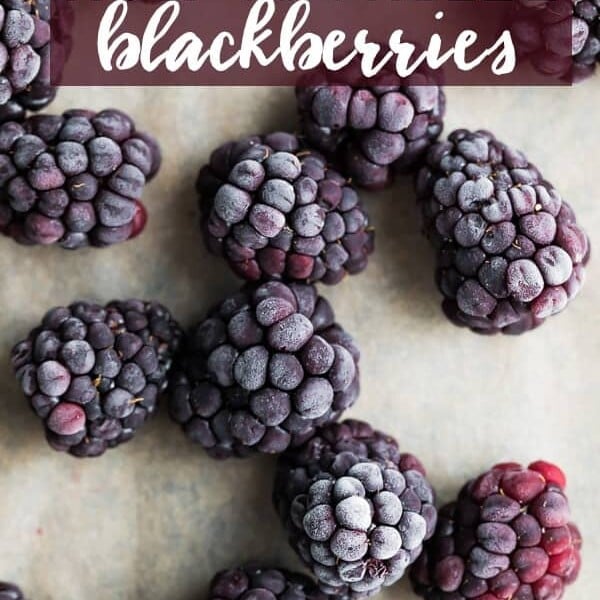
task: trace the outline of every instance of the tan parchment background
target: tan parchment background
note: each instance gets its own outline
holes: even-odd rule
[[[19,582],[32,600],[189,600],[202,599],[213,571],[253,558],[297,567],[270,505],[271,458],[216,463],[190,444],[163,411],[139,433],[134,441],[95,460],[79,461],[48,449],[39,424],[20,395],[8,364],[9,348],[37,323],[47,308],[81,298],[101,300],[131,296],[155,298],[168,305],[185,325],[201,317],[208,306],[238,285],[223,263],[205,253],[197,230],[193,185],[196,172],[214,147],[232,137],[295,125],[292,90],[284,88],[72,88],[63,90],[51,110],[79,107],[124,109],[161,140],[164,152],[163,170],[145,193],[150,219],[146,233],[136,241],[105,250],[65,251],[58,248],[24,248],[0,238],[0,578]],[[600,260],[591,261],[586,289],[567,312],[521,338],[481,337],[448,324],[441,313],[432,275],[433,257],[421,235],[410,182],[404,180],[387,192],[366,198],[377,233],[377,250],[366,272],[322,292],[332,301],[341,323],[358,338],[362,351],[362,397],[350,413],[396,435],[403,446],[421,456],[443,502],[456,493],[464,480],[500,460],[530,461],[542,457],[560,462],[569,475],[572,509],[585,537],[584,566],[579,582],[567,591],[567,599],[599,598],[600,524],[597,499],[600,488]],[[600,77],[572,89],[448,89],[447,132],[457,127],[486,128],[528,153],[575,207],[595,246],[600,243],[600,81]],[[406,581],[388,591],[381,600],[413,598]]]

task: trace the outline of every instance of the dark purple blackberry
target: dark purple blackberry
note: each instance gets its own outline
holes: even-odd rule
[[[581,536],[576,526],[571,523],[568,502],[564,493],[565,477],[555,465],[539,461],[526,468],[514,463],[498,465],[466,485],[456,501],[441,509],[436,533],[411,571],[415,591],[427,600],[558,600],[563,597],[564,588],[576,579],[580,568]]]
[[[340,174],[330,168],[321,155],[309,149],[301,148],[298,138],[292,134],[275,133],[262,137],[252,137],[226,144],[213,152],[209,164],[202,169],[197,182],[205,237],[208,246],[214,253],[223,255],[236,273],[244,279],[253,281],[275,279],[291,281],[337,283],[346,275],[359,273],[367,266],[368,255],[372,252],[374,235],[356,192]]]
[[[309,143],[343,165],[343,171],[358,185],[373,189],[385,187],[391,182],[393,172],[409,172],[418,166],[427,149],[437,138],[442,131],[445,106],[445,97],[442,88],[435,85],[388,85],[396,80],[392,79],[387,85],[372,86],[332,85],[299,86],[296,91],[303,131]]]
[[[139,234],[145,225],[146,213],[140,199],[145,183],[154,176],[160,166],[160,151],[156,142],[149,136],[136,130],[132,118],[117,110],[110,109],[97,113],[85,110],[72,110],[58,116],[44,114],[30,117],[21,123],[7,122],[0,126],[0,231],[23,244],[58,244],[67,249],[74,249],[89,245],[105,246],[124,241]]]
[[[251,564],[220,572],[216,574],[211,583],[209,593],[209,600],[326,600],[327,596],[321,592],[309,578],[301,574],[281,569],[261,567],[254,564]]]
[[[423,542],[433,534],[437,519],[434,491],[427,480],[421,463],[413,455],[400,453],[394,438],[373,430],[367,423],[351,420],[322,427],[315,436],[298,449],[289,450],[279,460],[273,495],[276,508],[288,532],[292,546],[316,576],[323,592],[351,597],[370,596],[401,578],[408,566],[421,554]]]
[[[426,232],[438,252],[437,279],[439,288],[445,298],[443,305],[445,312],[453,322],[481,333],[521,333],[539,326],[547,318],[562,311],[581,289],[590,249],[587,235],[577,223],[572,209],[521,152],[512,149],[499,141],[490,132],[457,130],[448,139],[433,146],[417,179],[417,194],[422,207]]]
[[[158,395],[165,389],[173,354],[177,350],[181,336],[180,328],[165,308],[157,303],[138,300],[111,301],[106,307],[85,302],[76,302],[67,307],[55,307],[45,315],[40,326],[33,330],[26,339],[15,346],[12,352],[12,364],[19,382],[35,413],[43,420],[47,438],[52,447],[79,457],[98,456],[108,449],[130,440],[136,431],[156,409]]]
[[[317,426],[337,419],[343,411],[354,403],[359,392],[358,351],[351,338],[335,321],[331,306],[311,285],[270,282],[260,285],[248,285],[210,311],[208,317],[190,332],[170,381],[170,414],[191,440],[200,444],[215,458],[242,457],[254,452],[279,453],[310,438]]]
[[[0,582],[0,600],[25,600],[22,592],[16,585],[4,582]]]
[[[23,119],[26,110],[39,110],[47,105],[54,99],[56,91],[50,83],[50,0],[0,0],[0,122]]]
[[[518,49],[524,56],[529,57],[532,63],[540,72],[554,76],[571,79],[576,82],[583,80],[592,75],[600,58],[600,0],[519,0],[519,5],[513,17],[511,28]]]
[[[373,429],[371,425],[360,420],[348,419],[340,423],[333,423],[319,428],[315,435],[299,447],[282,454],[279,458],[274,494],[274,502],[280,515],[286,520],[290,516],[287,512],[292,501],[306,486],[311,478],[322,470],[336,470],[340,462],[344,468],[360,460],[375,460],[389,466],[394,466],[402,471],[415,470],[425,475],[425,469],[417,458],[410,454],[400,452],[397,441],[393,437]],[[429,525],[432,531],[435,523]]]

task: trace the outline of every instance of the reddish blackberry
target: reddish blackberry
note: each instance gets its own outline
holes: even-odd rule
[[[464,600],[473,598],[489,600],[559,600],[563,595],[564,588],[576,579],[580,568],[581,537],[576,526],[571,523],[568,502],[564,493],[565,477],[557,466],[538,461],[526,468],[514,463],[498,465],[466,485],[455,502],[442,508],[436,533],[415,565],[411,574],[416,592],[427,600]]]
[[[438,252],[437,281],[444,298],[443,309],[454,323],[484,333],[521,333],[539,326],[547,318],[562,311],[580,290],[584,279],[584,267],[589,256],[589,243],[571,208],[521,152],[512,149],[499,141],[490,132],[458,130],[451,134],[446,142],[437,143],[428,151],[427,162],[417,177],[417,194],[422,206],[426,231]]]
[[[55,95],[55,90],[50,84],[50,0],[0,0],[0,122],[23,118],[26,110],[39,110],[51,102]]]
[[[145,224],[146,212],[140,200],[144,184],[154,176],[160,165],[160,153],[157,143],[150,137],[136,130],[132,119],[118,110],[109,109],[98,113],[85,110],[72,110],[58,116],[44,114],[29,117],[21,123],[9,122],[0,125],[0,231],[25,244],[58,244],[65,248],[74,249],[89,245],[104,246],[124,241],[140,233]]]
[[[420,554],[423,542],[433,534],[437,519],[434,492],[419,461],[411,454],[401,454],[394,438],[373,430],[367,423],[352,420],[322,427],[315,436],[298,449],[289,450],[279,460],[274,489],[274,504],[289,534],[292,546],[316,576],[323,592],[355,597],[372,595],[402,577],[406,569]]]
[[[517,47],[523,55],[529,57],[532,63],[540,72],[554,76],[571,79],[576,82],[585,79],[593,74],[600,59],[600,0],[520,0],[511,27]]]
[[[164,307],[157,303],[138,300],[111,301],[106,307],[79,301],[65,307],[54,308],[45,315],[40,326],[33,330],[26,339],[15,346],[12,352],[12,364],[19,382],[35,413],[43,420],[47,438],[52,447],[79,457],[95,456],[132,438],[135,432],[155,410],[159,393],[165,389],[173,353],[177,350],[181,334],[179,327]]]
[[[309,578],[301,574],[281,569],[261,567],[254,564],[251,564],[217,573],[211,582],[208,600],[326,600],[326,597]]]
[[[334,320],[334,314],[328,302],[310,285],[269,282],[261,285],[248,285],[210,311],[208,317],[191,330],[171,378],[169,407],[172,418],[182,425],[187,436],[204,447],[214,458],[242,457],[255,452],[280,453],[290,446],[296,446],[312,436],[317,426],[335,419],[356,400],[359,388],[358,360],[359,353],[351,338]]]
[[[16,585],[8,583],[0,582],[0,600],[25,600],[22,592]]]
[[[442,88],[435,85],[389,85],[393,80],[380,82],[387,85],[370,86],[352,85],[327,85],[299,86],[296,91],[303,130],[308,142],[331,157],[335,157],[343,166],[343,172],[349,175],[357,185],[373,189],[385,187],[391,182],[393,172],[408,172],[417,167],[427,149],[442,131],[445,106],[445,97]]]
[[[216,254],[222,254],[236,273],[243,278],[252,281],[274,279],[335,284],[348,274],[356,274],[363,270],[373,249],[373,233],[356,192],[341,175],[329,167],[321,155],[309,149],[302,148],[296,135],[275,133],[262,137],[252,137],[226,144],[212,154],[209,165],[202,168],[197,182],[203,221],[203,230],[208,247]]]

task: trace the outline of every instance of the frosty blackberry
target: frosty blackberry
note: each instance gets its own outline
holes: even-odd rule
[[[33,410],[43,422],[48,441],[56,450],[65,451],[79,457],[95,456],[132,438],[136,431],[156,409],[158,395],[165,389],[173,354],[178,348],[181,332],[168,311],[161,304],[138,300],[112,301],[105,306],[84,302],[76,302],[67,307],[55,307],[45,315],[40,326],[33,330],[26,339],[15,346],[12,352],[12,366]]]
[[[407,85],[396,81],[395,77],[370,86],[354,85],[300,85],[296,91],[303,131],[309,143],[337,161],[354,182],[363,187],[374,189],[385,187],[390,183],[394,172],[409,172],[416,168],[430,144],[438,137],[442,130],[445,107],[445,97],[441,88],[436,85]]]
[[[281,569],[258,566],[253,564],[223,571],[216,574],[211,583],[209,593],[209,600],[237,600],[253,598],[257,600],[326,600],[326,595],[320,592],[314,583],[306,576]]]
[[[0,582],[0,600],[25,600],[22,592],[16,585],[4,582]]]
[[[287,451],[279,460],[274,490],[274,503],[289,535],[292,546],[317,578],[321,588],[325,593],[357,598],[373,595],[383,587],[391,585],[403,576],[407,568],[421,554],[423,542],[432,535],[436,524],[437,514],[434,504],[434,492],[426,477],[422,465],[414,456],[400,453],[396,440],[387,435],[373,430],[368,424],[358,421],[346,421],[340,424],[331,424],[320,429],[315,436],[299,448]]]
[[[359,386],[358,362],[359,352],[351,338],[336,322],[331,306],[311,285],[270,282],[260,285],[248,285],[216,306],[189,334],[173,371],[170,386],[170,414],[182,426],[187,436],[205,448],[215,458],[242,457],[255,452],[279,453],[308,439],[319,425],[337,419],[357,398]]]
[[[146,221],[146,211],[140,200],[145,183],[153,177],[160,165],[160,149],[150,136],[137,131],[131,118],[119,110],[110,109],[96,113],[85,110],[72,110],[60,115],[41,114],[27,118],[22,123],[6,122],[0,126],[0,231],[23,244],[57,244],[70,250],[86,246],[105,246],[124,241],[141,233]]]
[[[445,141],[432,146],[417,179],[417,192],[423,211],[426,232],[437,250],[437,283],[444,297],[444,310],[453,322],[483,333],[521,333],[539,326],[549,317],[562,311],[580,292],[590,251],[588,237],[578,223],[571,207],[523,154],[500,142],[490,132],[457,130]]]
[[[368,258],[373,249],[373,232],[355,189],[337,172],[329,167],[322,155],[302,146],[296,136],[284,133],[276,133],[261,137],[253,137],[223,145],[212,154],[209,164],[201,170],[197,184],[203,221],[203,230],[208,247],[215,253],[224,256],[233,270],[244,279],[253,281],[270,279],[335,284],[347,275],[359,273],[366,267]]]
[[[600,0],[520,0],[512,17],[511,29],[517,48],[524,56],[528,57],[535,68],[545,74],[570,81],[579,82],[593,75],[600,60]]]
[[[39,110],[51,102],[55,95],[55,90],[50,83],[50,0],[0,0],[0,122],[24,118],[26,110]]]

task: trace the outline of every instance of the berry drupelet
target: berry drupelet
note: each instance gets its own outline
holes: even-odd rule
[[[511,28],[518,50],[530,59],[535,68],[546,74],[578,82],[587,78],[593,74],[600,59],[600,0],[520,0],[512,20]]]
[[[447,141],[438,143],[429,150],[426,164],[419,173],[416,186],[424,217],[425,231],[437,250],[437,283],[444,297],[443,309],[452,321],[481,333],[521,333],[539,326],[547,318],[562,311],[579,292],[584,281],[584,267],[589,257],[589,241],[569,205],[521,152],[512,149],[498,140],[490,132],[458,130],[450,135]]]
[[[112,301],[104,307],[86,302],[76,302],[67,307],[57,307],[47,312],[40,326],[31,332],[27,339],[17,344],[12,351],[12,364],[19,382],[35,413],[43,421],[48,441],[53,448],[80,457],[95,456],[132,438],[136,431],[156,409],[157,397],[167,386],[167,374],[181,337],[181,331],[166,309],[158,303],[138,300]]]
[[[292,546],[318,579],[321,589],[326,593],[356,598],[369,596],[396,582],[421,553],[423,542],[433,534],[437,519],[434,492],[426,478],[424,468],[413,455],[400,453],[396,440],[359,421],[350,420],[339,424],[334,423],[321,428],[314,437],[297,449],[291,449],[280,457],[274,485],[274,504],[288,532]]]
[[[443,128],[443,116],[445,109],[445,97],[441,88],[435,85],[383,85],[370,87],[346,85],[298,86],[296,92],[303,131],[309,143],[343,166],[343,172],[349,175],[356,184],[371,189],[383,188],[390,183],[394,172],[409,172],[417,167],[428,147],[437,139]]]
[[[566,478],[557,466],[539,461],[526,468],[514,463],[498,465],[467,484],[456,501],[441,509],[436,533],[415,565],[411,574],[415,589],[425,600],[558,600],[563,597],[564,588],[576,579],[580,568],[581,537],[577,528],[570,520],[569,506],[564,491]]]
[[[216,574],[211,583],[209,593],[209,600],[326,600],[327,598],[307,576],[281,569],[261,567],[253,564],[244,566],[220,572]]]
[[[0,0],[0,122],[23,119],[26,110],[39,110],[51,102],[55,96],[55,90],[50,84],[50,0]]]
[[[161,159],[158,145],[150,136],[137,131],[131,118],[118,110],[109,109],[96,113],[85,110],[72,110],[60,115],[34,115],[21,122],[6,122],[0,126],[0,231],[23,244],[58,244],[67,249],[75,249],[84,246],[105,246],[124,241],[139,234],[146,223],[146,211],[140,200],[145,183],[153,177],[159,168]]]
[[[25,600],[22,592],[20,588],[13,584],[2,582],[0,582],[0,600]]]
[[[311,285],[268,282],[262,285],[250,284],[218,305],[190,332],[172,374],[170,384],[170,412],[173,419],[182,425],[187,436],[204,447],[214,458],[243,457],[254,452],[279,453],[308,439],[319,425],[337,419],[341,413],[355,402],[359,391],[358,351],[351,338],[335,321],[331,305]]]
[[[255,281],[272,279],[289,281],[337,283],[346,275],[359,273],[366,267],[368,258],[373,249],[373,233],[356,191],[340,174],[328,167],[326,160],[318,153],[302,147],[297,137],[286,133],[276,133],[260,137],[253,137],[223,145],[212,154],[209,164],[201,169],[197,183],[205,238],[210,251],[224,256],[235,273],[247,280]]]

